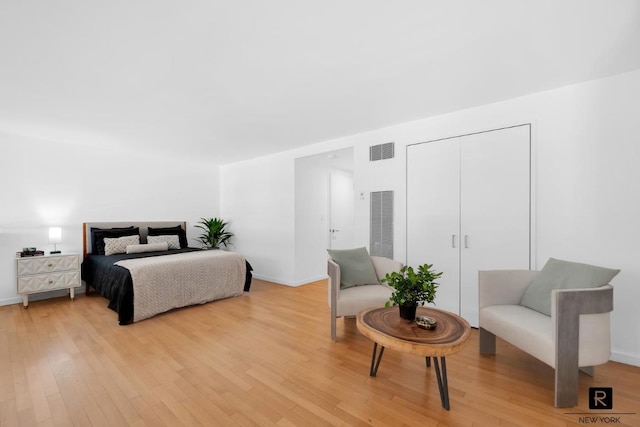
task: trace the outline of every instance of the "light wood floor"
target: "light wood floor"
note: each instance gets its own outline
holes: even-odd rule
[[[251,292],[241,297],[179,310],[124,327],[117,324],[117,318],[101,297],[80,295],[75,302],[62,298],[33,302],[27,310],[18,305],[0,307],[0,425],[5,426],[98,426],[253,425],[308,426],[322,425],[433,426],[438,425],[467,426],[564,425],[606,424],[593,417],[607,416],[618,425],[640,426],[640,368],[611,362],[597,369],[594,379],[581,373],[579,407],[560,409],[553,408],[553,370],[537,360],[499,340],[496,356],[478,356],[476,330],[465,350],[447,358],[451,404],[451,412],[442,409],[433,367],[428,370],[420,357],[386,351],[376,379],[368,376],[372,343],[357,332],[354,319],[338,320],[338,343],[330,341],[329,311],[326,302],[326,282],[317,282],[297,289],[254,280]],[[614,411],[596,413],[588,410],[587,393],[590,386],[614,387]]]

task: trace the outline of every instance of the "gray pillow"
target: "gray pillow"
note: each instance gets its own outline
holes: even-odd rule
[[[165,242],[142,244],[126,245],[126,253],[129,254],[142,253],[158,251],[168,251],[168,244],[165,240]]]
[[[372,261],[365,247],[360,248],[343,250],[328,250],[329,256],[340,266],[341,278],[341,282],[340,286],[342,289],[357,286],[371,284],[379,284]]]
[[[596,288],[607,284],[618,274],[620,270],[600,267],[586,264],[571,262],[550,258],[542,269],[525,291],[520,304],[544,314],[551,316],[551,296],[552,290],[557,289]]]

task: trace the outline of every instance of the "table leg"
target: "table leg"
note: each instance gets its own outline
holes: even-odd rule
[[[378,369],[381,361],[384,350],[384,346],[381,346],[380,352],[378,355],[377,361],[376,363],[376,358],[377,348],[378,344],[374,342],[370,371],[370,376],[375,377],[377,374]]]
[[[450,408],[448,390],[448,386],[446,368],[446,364],[445,357],[441,357],[442,369],[442,374],[440,368],[437,357],[433,357],[436,373],[441,400],[442,406],[447,410],[451,409]]]

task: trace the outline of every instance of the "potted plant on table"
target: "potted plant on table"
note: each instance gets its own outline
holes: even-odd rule
[[[388,273],[381,281],[394,288],[389,300],[384,304],[388,308],[391,304],[399,306],[400,313],[400,317],[404,319],[411,320],[415,320],[417,306],[427,303],[433,303],[436,295],[437,287],[440,285],[435,281],[442,276],[442,272],[433,271],[433,264],[425,264],[418,267],[416,272],[412,267],[404,266],[397,272]]]
[[[228,223],[219,218],[215,217],[216,218],[201,218],[201,221],[195,227],[202,229],[203,233],[196,239],[200,242],[207,248],[214,249],[218,249],[222,244],[226,247],[229,240],[234,234],[225,230]]]

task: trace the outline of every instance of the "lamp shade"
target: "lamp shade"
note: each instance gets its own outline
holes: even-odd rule
[[[62,228],[60,227],[50,227],[49,230],[49,243],[54,243],[52,244],[61,243],[62,241]]]

